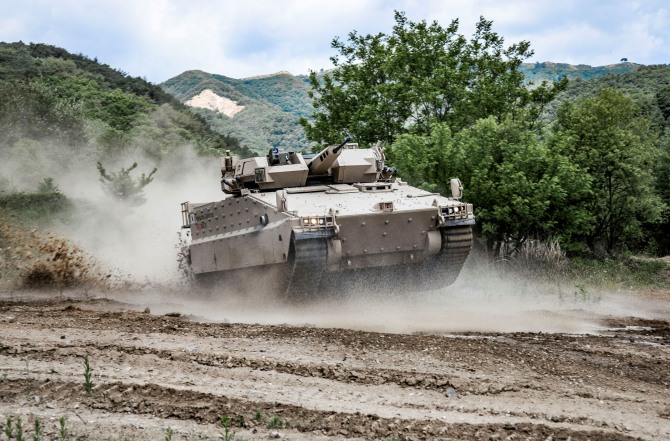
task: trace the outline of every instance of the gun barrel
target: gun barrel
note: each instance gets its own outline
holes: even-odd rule
[[[338,145],[329,146],[320,152],[309,162],[308,166],[311,174],[325,174],[340,154],[346,144],[351,141],[351,137],[347,137],[344,142]]]

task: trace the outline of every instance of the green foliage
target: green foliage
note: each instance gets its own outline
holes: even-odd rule
[[[302,77],[296,77],[284,72],[260,77],[237,79],[196,71],[187,71],[163,83],[162,87],[184,102],[206,89],[234,101],[245,108],[232,118],[216,111],[206,109],[192,108],[193,112],[206,120],[212,129],[223,136],[232,136],[239,139],[249,150],[252,157],[254,152],[266,154],[269,149],[275,147],[282,149],[307,150],[310,146],[298,121],[298,117],[307,117],[311,109],[308,93],[308,86]]]
[[[275,415],[268,421],[267,426],[268,429],[281,428],[279,429],[285,428],[289,428],[290,426],[290,422]]]
[[[656,99],[661,113],[664,119],[670,124],[670,85],[669,85],[659,90],[656,94]]]
[[[200,153],[220,155],[222,150],[229,149],[235,152],[246,153],[235,138],[213,132],[202,118],[192,113],[164,90],[139,78],[134,78],[81,55],[73,55],[62,49],[47,45],[15,43],[0,43],[0,127],[0,146],[8,158],[22,158],[23,163],[43,161],[50,166],[60,166],[64,171],[96,160],[117,159],[129,151],[142,151],[159,163],[164,156],[185,145],[195,146]]]
[[[43,441],[44,437],[44,433],[43,428],[41,422],[39,418],[35,418],[34,424],[34,428],[32,437],[33,441]]]
[[[220,433],[219,439],[223,441],[230,441],[234,440],[235,436],[235,432],[230,430],[232,423],[231,419],[226,415],[221,415],[220,418],[220,423],[224,430],[223,434]]]
[[[572,85],[572,80],[576,80],[581,82],[608,75],[618,75],[636,71],[643,66],[632,63],[619,63],[605,66],[573,65],[564,63],[542,62],[524,63],[519,68],[528,82],[539,83],[543,81],[559,81],[564,78],[570,79]]]
[[[14,435],[14,427],[13,423],[12,418],[8,416],[5,423],[4,432],[8,440],[12,439]]]
[[[93,385],[91,377],[92,373],[92,370],[90,366],[88,356],[83,356],[84,370],[84,389],[87,395],[91,395]]]
[[[658,140],[657,144],[659,157],[653,169],[656,179],[656,190],[665,205],[670,207],[670,128],[667,128]],[[649,245],[651,245],[650,251],[660,255],[670,255],[670,210],[668,210],[663,223],[655,225],[647,225],[648,234],[651,238]]]
[[[639,107],[639,112],[649,118],[653,126],[663,126],[668,127],[669,121],[661,116],[662,112],[658,98],[659,92],[663,97],[665,88],[670,86],[670,65],[653,65],[651,66],[639,66],[635,71],[618,74],[609,74],[586,81],[579,80],[571,81],[566,90],[558,94],[555,100],[547,105],[543,117],[546,122],[553,122],[556,118],[558,108],[566,101],[575,101],[583,97],[592,97],[597,95],[601,89],[612,88],[617,89],[633,99]]]
[[[165,441],[172,441],[172,439],[174,432],[170,427],[166,427],[168,428],[165,428]]]
[[[583,239],[593,253],[604,252],[608,253],[627,248],[643,236],[642,223],[659,223],[666,207],[655,191],[653,169],[658,157],[654,143],[655,137],[647,118],[641,117],[632,99],[615,89],[603,89],[594,97],[585,97],[574,103],[566,103],[560,108],[551,143],[554,149],[566,155],[572,163],[579,165],[591,177],[590,191],[586,201],[587,207],[593,218],[586,232],[576,235],[575,239]]]
[[[17,419],[15,429],[15,437],[16,441],[25,441],[25,439],[23,433],[22,421],[20,417],[17,417]]]
[[[43,80],[36,80],[28,82],[0,82],[0,125],[3,129],[0,133],[0,145],[10,146],[15,144],[22,138],[27,138],[35,140],[44,140],[79,146],[84,142],[84,120],[81,107],[76,103],[59,97],[51,87]]]
[[[40,193],[60,193],[58,186],[54,183],[54,179],[52,177],[48,177],[38,184],[37,192]]]
[[[59,419],[59,441],[65,441],[68,437],[68,430],[66,424],[66,418],[62,415]]]
[[[581,202],[587,192],[588,176],[559,153],[552,151],[527,127],[510,119],[500,122],[491,116],[454,135],[445,124],[434,126],[430,136],[402,135],[393,145],[389,153],[390,158],[409,182],[429,190],[449,194],[449,179],[459,176],[465,188],[464,198],[475,205],[481,230],[490,248],[508,245],[514,252],[528,239],[546,239],[573,231],[583,231],[590,216]]]
[[[127,168],[122,168],[117,172],[108,172],[99,161],[97,166],[100,176],[100,180],[106,192],[114,197],[127,202],[133,205],[142,205],[146,200],[143,193],[143,188],[153,181],[153,175],[158,171],[155,167],[147,176],[144,172],[138,179],[133,179],[130,174],[138,165],[136,162]]]
[[[40,192],[34,193],[16,192],[14,193],[0,193],[0,209],[3,213],[12,215],[16,218],[20,219],[22,223],[29,225],[44,224],[51,220],[58,218],[65,219],[71,214],[74,208],[73,202],[60,192]]]
[[[602,288],[613,288],[620,287],[631,289],[654,286],[659,287],[667,287],[668,264],[659,259],[610,258],[600,259],[573,257],[569,262],[567,279],[571,281],[578,280],[582,286],[587,285]]]
[[[96,116],[109,124],[111,128],[121,131],[126,131],[131,129],[136,123],[139,117],[146,114],[149,107],[148,103],[143,98],[117,89],[112,91],[101,94],[99,104],[96,110]]]
[[[446,29],[437,23],[412,22],[401,12],[396,12],[393,34],[360,35],[354,31],[349,34],[347,43],[334,39],[332,45],[340,55],[331,58],[337,69],[319,79],[314,71],[310,76],[312,90],[310,94],[315,109],[312,122],[302,117],[301,122],[309,140],[320,142],[333,142],[341,137],[342,131],[349,131],[358,142],[368,144],[380,140],[391,144],[397,136],[408,132],[427,136],[435,123],[445,123],[454,131],[473,125],[477,120],[491,116],[500,121],[508,114],[524,113],[524,117],[538,117],[543,106],[568,83],[543,84],[531,92],[525,87],[523,74],[519,70],[522,61],[532,55],[529,43],[525,41],[505,47],[503,38],[492,31],[492,22],[481,17],[470,41],[458,33],[459,22],[455,19]]]

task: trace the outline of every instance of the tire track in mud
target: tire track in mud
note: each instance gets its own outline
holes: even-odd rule
[[[157,333],[169,335],[192,335],[219,339],[240,338],[265,338],[271,340],[296,340],[299,344],[312,343],[337,344],[351,352],[369,350],[397,351],[420,353],[430,350],[432,357],[454,366],[457,370],[474,371],[473,366],[492,363],[514,367],[519,360],[528,359],[532,362],[534,374],[562,378],[577,377],[586,369],[590,370],[591,383],[595,384],[614,375],[652,384],[670,386],[670,373],[660,358],[638,362],[628,354],[613,352],[609,344],[612,337],[597,336],[531,335],[518,333],[510,334],[467,334],[451,337],[418,334],[412,335],[373,333],[359,331],[279,326],[212,324],[195,323],[177,315],[157,316],[132,312],[112,312],[94,313],[70,304],[57,310],[34,310],[41,317],[35,324],[46,326],[61,324],[70,316],[78,319],[77,328],[84,330],[104,330],[109,328],[132,333]],[[360,384],[378,384],[392,383],[405,387],[446,392],[451,388],[472,394],[495,394],[525,389],[546,390],[546,387],[531,381],[513,383],[485,384],[433,373],[379,368],[347,367],[342,363],[313,365],[302,363],[254,359],[256,358],[185,353],[180,355],[203,365],[268,370],[306,377],[314,377]],[[642,320],[647,329],[628,332],[630,341],[647,342],[651,341],[667,345],[670,326],[667,322]],[[157,350],[144,347],[135,351],[150,351],[157,356],[165,359],[175,356],[174,352]],[[117,351],[133,353],[130,346],[116,346]],[[43,323],[50,317],[54,323]],[[603,344],[609,345],[600,350]]]
[[[82,384],[57,381],[41,382],[34,380],[0,380],[0,400],[18,403],[38,393],[41,399],[67,406],[77,404],[93,410],[116,413],[131,413],[214,424],[225,414],[240,427],[252,430],[264,427],[265,423],[254,419],[256,413],[276,416],[298,432],[321,434],[328,436],[361,437],[368,439],[388,439],[393,438],[406,440],[443,439],[447,440],[476,439],[508,439],[512,437],[526,439],[563,439],[599,441],[624,441],[641,439],[610,431],[582,430],[527,423],[461,424],[450,424],[435,420],[410,420],[399,418],[384,418],[371,414],[328,412],[313,410],[291,405],[242,400],[192,391],[167,388],[153,384],[141,385],[118,382],[96,385],[91,395],[82,394]]]
[[[45,361],[61,361],[74,358],[81,358],[83,353],[88,353],[92,350],[103,352],[113,351],[118,354],[123,354],[139,356],[151,355],[166,361],[194,362],[199,365],[223,369],[247,368],[260,371],[272,371],[302,377],[312,377],[353,384],[368,385],[394,384],[401,387],[422,390],[433,390],[446,394],[455,393],[456,389],[455,383],[459,384],[458,391],[477,394],[477,390],[469,388],[459,381],[451,380],[447,376],[422,372],[412,372],[390,369],[377,368],[373,369],[357,367],[349,368],[342,365],[320,365],[257,359],[227,355],[194,354],[182,351],[161,350],[145,347],[136,347],[116,345],[101,345],[94,343],[85,343],[74,346],[63,346],[48,348],[43,348],[27,344],[12,346],[0,343],[0,355],[12,356],[17,355]],[[509,391],[517,391],[521,388],[545,390],[535,385],[525,384],[520,386],[508,385],[487,388],[486,393],[492,395]],[[76,349],[73,354],[69,349]]]
[[[20,378],[19,367],[23,361],[39,360],[46,367],[49,363],[66,364],[67,375],[51,375],[49,383],[65,393],[52,398],[67,404],[83,401],[91,411],[119,413],[127,412],[212,423],[223,413],[235,418],[244,417],[250,428],[260,428],[249,420],[256,409],[301,423],[305,433],[317,433],[329,437],[435,439],[505,438],[512,435],[523,438],[634,439],[619,432],[630,430],[620,422],[624,420],[601,413],[550,411],[548,406],[515,408],[513,404],[528,397],[525,391],[541,391],[534,398],[582,397],[581,407],[602,404],[630,416],[631,403],[644,403],[645,408],[667,421],[670,409],[652,403],[668,385],[668,351],[657,349],[667,345],[668,323],[663,321],[611,323],[613,329],[626,324],[612,336],[574,336],[561,334],[493,333],[468,333],[453,335],[387,334],[339,329],[193,322],[177,313],[159,316],[136,312],[104,312],[82,309],[75,303],[0,303],[0,330],[6,322],[6,333],[0,332],[0,356],[13,360],[11,374]],[[108,372],[99,378],[94,397],[81,397],[81,385],[73,382],[73,366],[80,366],[82,354],[95,354],[102,367],[122,363],[170,369],[167,375],[189,371],[190,379],[199,374],[192,366],[208,367],[207,378],[215,378],[217,370],[231,383],[251,372],[265,373],[271,371],[301,378],[316,378],[330,381],[332,385],[368,386],[391,385],[409,391],[433,391],[448,397],[436,406],[426,401],[394,403],[403,417],[391,418],[371,411],[362,415],[344,407],[305,406],[294,399],[280,404],[281,394],[255,400],[241,394],[212,393],[204,387],[168,379],[158,384],[140,384],[153,376],[138,380]],[[28,378],[0,381],[0,399],[22,399],[12,389],[28,391],[37,384]],[[510,396],[497,407],[482,407],[471,401],[464,407],[449,399],[450,389],[465,397]],[[214,351],[182,349],[187,342],[230,342],[231,350],[223,344]],[[280,344],[295,346],[308,360],[292,361],[273,346]],[[412,363],[393,363],[400,359],[419,359],[427,353],[438,363],[415,370]],[[422,418],[435,410],[453,413],[449,422]],[[28,334],[33,330],[51,334],[47,340],[37,340]],[[171,338],[173,349],[159,349],[151,345]],[[248,356],[233,355],[248,341],[254,350],[243,349],[241,354],[265,353]],[[474,415],[462,424],[454,422],[454,415]],[[61,341],[55,332],[73,335],[73,341]],[[312,382],[300,387],[309,394],[319,383]],[[325,347],[334,348],[337,356],[320,352]],[[378,366],[371,362],[376,356],[385,363]],[[636,390],[649,389],[649,398]],[[298,384],[284,379],[284,387]],[[420,408],[423,412],[413,414],[407,410]],[[579,380],[578,388],[566,387]],[[503,370],[517,371],[510,377]],[[266,353],[261,347],[275,349]],[[342,362],[333,361],[344,354]],[[622,395],[617,389],[630,391]],[[626,406],[611,407],[618,402]]]

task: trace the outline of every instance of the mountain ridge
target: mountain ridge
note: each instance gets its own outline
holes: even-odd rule
[[[213,110],[192,107],[193,111],[205,119],[216,132],[239,139],[243,145],[258,153],[263,153],[272,148],[287,148],[309,150],[314,146],[307,141],[301,126],[297,122],[300,117],[310,119],[314,110],[309,95],[310,91],[309,78],[304,75],[294,75],[285,70],[269,74],[264,74],[237,79],[220,74],[211,73],[200,70],[188,70],[160,84],[163,89],[184,103],[208,89],[220,98],[232,101],[245,108],[231,117]],[[537,86],[543,81],[557,81],[566,76],[570,80],[588,80],[611,74],[622,74],[638,70],[644,65],[628,62],[622,62],[604,66],[576,65],[546,61],[548,62],[523,63],[520,68],[529,83]]]

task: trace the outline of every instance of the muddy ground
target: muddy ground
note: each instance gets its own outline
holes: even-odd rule
[[[497,296],[483,296],[464,307],[465,301],[426,298],[358,303],[335,301],[316,307],[282,307],[263,301],[251,307],[243,301],[194,299],[186,287],[168,292],[48,293],[0,292],[0,439],[6,439],[6,420],[21,421],[25,439],[32,439],[36,418],[47,439],[200,440],[229,439],[376,439],[655,440],[670,439],[670,291],[592,295],[580,300],[581,288],[569,302],[555,298],[539,301],[524,295],[500,302]],[[84,355],[90,363],[90,393],[86,393]],[[221,417],[230,421],[228,430],[221,426]]]

